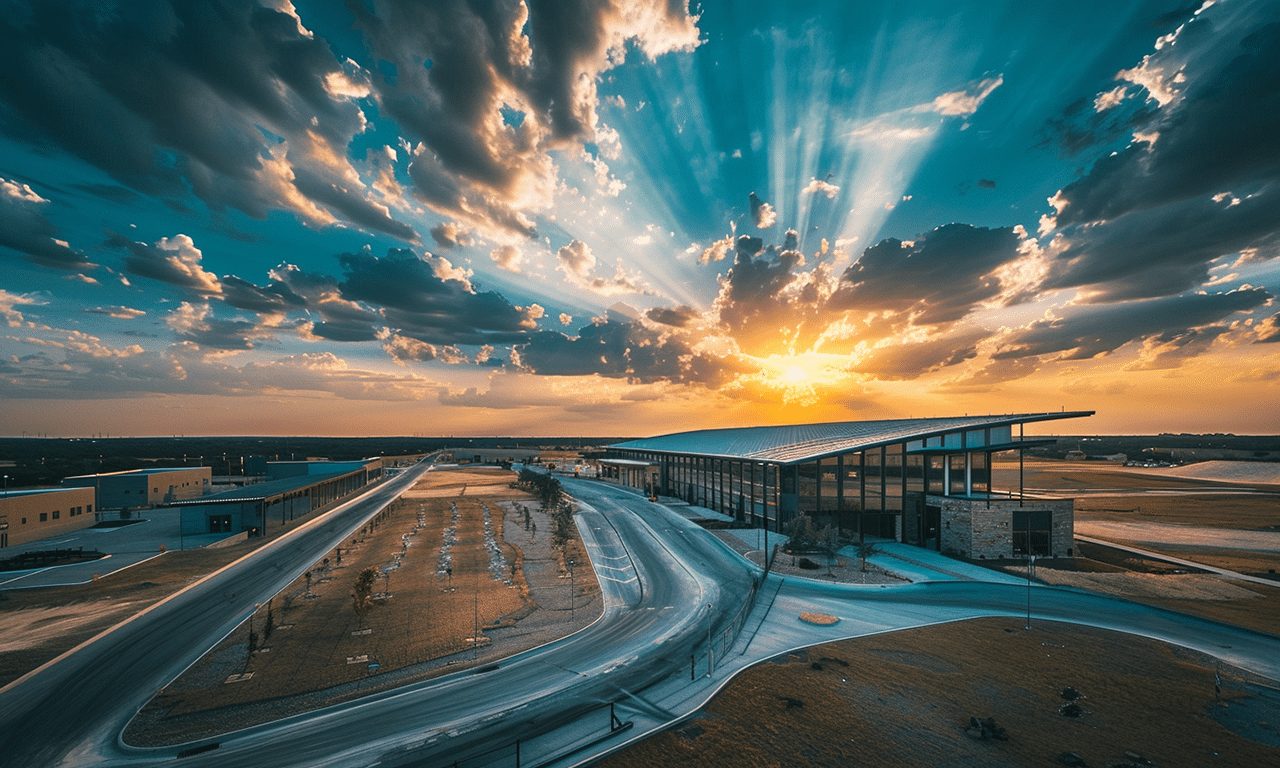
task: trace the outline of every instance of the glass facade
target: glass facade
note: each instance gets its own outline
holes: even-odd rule
[[[618,457],[650,461],[662,468],[658,476],[659,492],[720,512],[748,524],[780,531],[799,514],[811,515],[817,524],[837,527],[845,536],[863,535],[913,540],[926,536],[931,524],[924,500],[927,495],[988,496],[991,492],[991,451],[1006,449],[1012,440],[1011,426],[954,431],[790,464],[745,459],[623,450],[614,452]],[[1033,525],[1023,545],[1033,551],[1040,546],[1038,529]]]

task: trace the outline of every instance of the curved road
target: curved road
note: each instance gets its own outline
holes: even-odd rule
[[[786,649],[867,633],[978,616],[1025,614],[1027,588],[976,582],[937,582],[890,588],[853,587],[770,576],[744,632],[708,681],[689,681],[689,655],[705,652],[708,633],[719,640],[745,606],[760,573],[710,535],[661,506],[617,486],[565,479],[564,485],[579,501],[578,525],[600,581],[606,608],[601,620],[572,636],[485,667],[219,737],[216,749],[182,759],[182,766],[436,766],[483,755],[498,747],[546,734],[613,700],[647,701],[647,726],[663,721],[663,707],[682,715],[700,705],[738,670]],[[252,605],[272,595],[412,483],[421,467],[324,516],[0,690],[0,750],[5,766],[149,765],[173,760],[179,748],[139,749],[120,744],[118,735],[131,716],[158,689],[243,619]],[[1037,587],[1031,591],[1036,620],[1050,618],[1135,632],[1200,650],[1280,680],[1280,638],[1076,590]],[[827,628],[797,622],[802,610],[819,610],[841,617],[840,624]],[[525,755],[534,763],[555,756],[555,748]]]

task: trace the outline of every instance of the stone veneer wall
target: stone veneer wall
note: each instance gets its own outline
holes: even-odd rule
[[[1013,557],[1012,542],[1012,515],[1015,510],[1049,510],[1052,514],[1051,551],[1054,557],[1074,556],[1074,500],[1025,499],[1020,505],[1017,499],[970,499],[949,497],[929,496],[926,503],[941,507],[941,549],[945,553],[980,559],[1005,559]]]

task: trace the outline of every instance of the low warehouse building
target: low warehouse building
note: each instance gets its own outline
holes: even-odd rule
[[[94,525],[95,496],[93,487],[85,488],[56,488],[8,491],[0,499],[0,549],[11,546],[16,546],[47,537],[64,534]]]
[[[1052,442],[1024,437],[1024,424],[1092,415],[1093,411],[1048,413],[895,420],[702,430],[629,441],[609,447],[601,473],[651,494],[671,496],[732,516],[744,523],[782,532],[799,515],[809,515],[817,524],[834,526],[847,536],[888,538],[954,554],[978,558],[1005,558],[1024,555],[1069,556],[1073,554],[1073,501],[1030,499],[1023,491],[1020,472],[1016,489],[998,491],[992,487],[992,454],[1023,449]]]
[[[252,535],[258,535],[274,527],[281,527],[320,508],[354,493],[377,479],[364,463],[358,462],[358,468],[324,474],[299,474],[250,485],[196,499],[176,501],[173,505],[181,507],[181,531],[183,535],[248,532]],[[380,462],[376,475],[381,476]]]
[[[179,500],[194,498],[210,493],[212,478],[212,468],[206,467],[154,468],[66,477],[60,484],[65,488],[71,487],[92,488],[96,490],[99,509],[118,509],[122,510],[153,507],[172,503]]]

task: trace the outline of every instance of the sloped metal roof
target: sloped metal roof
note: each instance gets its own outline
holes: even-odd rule
[[[1092,410],[1054,413],[1016,414],[849,422],[700,430],[629,441],[609,446],[614,449],[762,461],[783,464],[793,464],[849,452],[952,432],[1094,415]]]
[[[330,473],[319,475],[302,475],[277,479],[248,485],[214,494],[187,499],[173,500],[172,505],[213,504],[236,502],[258,501],[311,487],[332,479],[356,473],[354,471]]]

